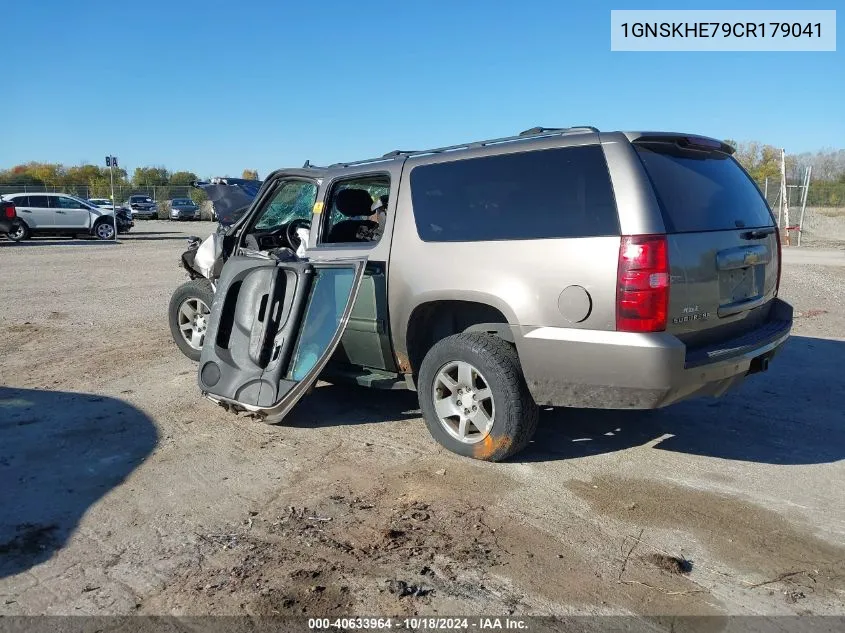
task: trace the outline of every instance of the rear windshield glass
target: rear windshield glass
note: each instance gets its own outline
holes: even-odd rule
[[[174,199],[172,204],[178,206],[185,206],[192,205],[192,201],[188,199]]]
[[[677,233],[769,226],[773,225],[772,217],[762,196],[754,183],[731,156],[718,152],[706,153],[680,149],[676,145],[667,143],[634,144],[649,176],[660,204],[667,230]]]
[[[603,151],[598,145],[505,154],[418,166],[411,171],[411,190],[415,220],[420,238],[425,241],[487,241],[619,235],[619,227],[614,196]]]
[[[145,196],[134,196],[130,198],[132,202],[141,203],[147,203],[152,202],[152,198]]]

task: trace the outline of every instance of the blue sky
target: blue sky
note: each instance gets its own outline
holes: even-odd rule
[[[533,126],[595,125],[602,129],[667,129],[773,143],[795,153],[827,147],[845,148],[845,59],[840,36],[837,53],[610,53],[610,9],[832,9],[838,2],[716,2],[568,2],[561,0],[482,1],[469,0],[274,2],[229,3],[149,0],[145,2],[34,0],[5,3],[4,95],[0,102],[0,168],[31,160],[72,164],[101,161],[107,152],[120,156],[121,166],[159,165],[209,175],[239,175],[243,168],[257,168],[262,176],[274,168],[368,157],[396,149],[414,149],[511,134]],[[842,32],[842,11],[838,11],[838,31]]]

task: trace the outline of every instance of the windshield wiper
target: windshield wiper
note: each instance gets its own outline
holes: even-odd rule
[[[772,234],[776,231],[775,227],[768,227],[764,228],[751,230],[741,233],[741,238],[747,240],[752,240],[761,239],[767,236]]]

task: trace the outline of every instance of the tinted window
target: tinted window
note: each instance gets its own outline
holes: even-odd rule
[[[30,206],[29,201],[29,196],[18,196],[13,198],[8,198],[18,207],[26,207]]]
[[[146,196],[132,196],[130,199],[131,202],[136,203],[151,203],[152,199],[150,197]]]
[[[46,208],[50,206],[48,202],[48,196],[43,196],[29,195],[29,206],[36,208]]]
[[[619,231],[615,202],[602,149],[597,145],[510,154],[426,165],[414,168],[411,173],[412,198],[418,233],[424,241],[474,241],[618,235]]]
[[[762,196],[754,183],[733,158],[720,152],[706,153],[680,149],[676,145],[667,143],[634,145],[650,178],[661,208],[668,232],[691,232],[767,226],[773,225],[772,217]]]
[[[78,200],[69,197],[59,196],[50,196],[50,204],[51,208],[72,209],[76,209],[85,208],[85,205]]]

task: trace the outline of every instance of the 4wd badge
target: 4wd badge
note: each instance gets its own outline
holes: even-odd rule
[[[709,312],[700,312],[700,309],[698,305],[692,305],[690,306],[686,306],[682,308],[683,316],[673,318],[671,323],[676,324],[685,323],[695,321],[700,321],[707,320],[710,316]]]

